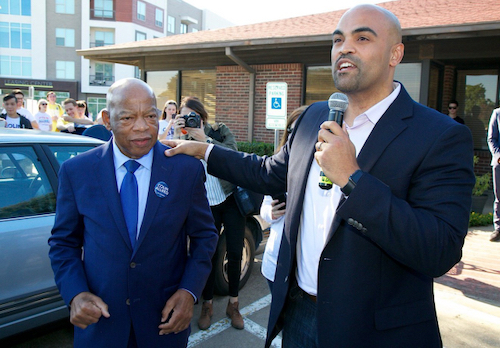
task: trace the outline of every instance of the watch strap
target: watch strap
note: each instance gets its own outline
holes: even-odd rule
[[[341,188],[342,193],[346,196],[350,196],[349,195],[356,186],[363,173],[360,169],[358,169],[350,176],[348,182],[345,186]]]

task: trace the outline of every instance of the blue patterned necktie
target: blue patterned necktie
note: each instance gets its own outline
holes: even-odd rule
[[[122,207],[132,247],[136,246],[135,245],[137,233],[138,215],[138,187],[136,178],[134,173],[140,165],[139,163],[133,160],[129,160],[124,165],[127,170],[127,172],[123,180],[120,191]]]

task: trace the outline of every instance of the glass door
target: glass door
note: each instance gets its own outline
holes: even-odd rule
[[[498,69],[490,70],[459,70],[457,76],[457,98],[459,105],[457,115],[463,118],[466,124],[471,130],[474,142],[474,148],[478,150],[481,149],[487,150],[488,148],[486,140],[489,121],[492,112],[498,104]]]

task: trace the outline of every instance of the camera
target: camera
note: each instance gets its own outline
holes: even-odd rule
[[[180,116],[185,120],[185,127],[192,128],[201,128],[201,119],[200,115],[199,115],[194,112],[190,112],[188,115],[184,115]]]

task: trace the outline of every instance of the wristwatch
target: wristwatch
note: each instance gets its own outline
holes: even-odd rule
[[[349,195],[356,186],[357,183],[361,177],[364,173],[359,169],[358,169],[349,177],[349,181],[348,182],[345,186],[341,188],[341,190],[345,196],[349,196]]]

